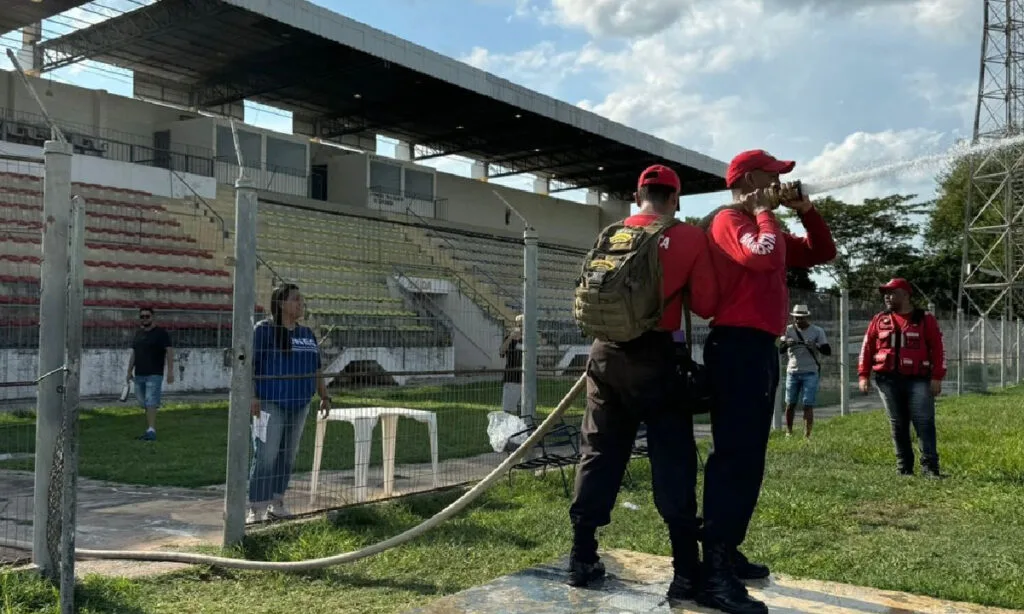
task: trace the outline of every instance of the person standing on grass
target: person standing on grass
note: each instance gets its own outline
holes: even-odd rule
[[[141,307],[139,311],[140,326],[134,336],[132,343],[132,351],[127,370],[127,382],[134,385],[137,400],[146,413],[147,429],[139,439],[153,442],[156,438],[156,416],[161,403],[165,369],[167,385],[174,384],[174,356],[171,338],[167,330],[155,324],[154,310],[149,307]]]
[[[505,337],[499,350],[499,356],[505,359],[505,368],[503,373],[502,408],[504,412],[515,415],[520,415],[519,407],[522,393],[522,360],[523,356],[522,341],[522,330],[523,314],[515,316],[515,324]]]
[[[596,530],[608,524],[641,422],[646,424],[655,506],[667,526],[672,551],[674,575],[666,594],[671,601],[692,599],[698,590],[700,569],[696,491],[697,455],[691,413],[680,396],[685,390],[673,332],[683,329],[683,309],[689,299],[692,312],[706,318],[712,314],[718,301],[718,286],[711,264],[705,232],[676,218],[682,185],[676,171],[660,164],[647,168],[639,177],[636,199],[640,212],[604,229],[585,260],[575,292],[574,315],[585,334],[594,337],[586,368],[587,386],[586,411],[581,427],[581,455],[569,515],[573,530],[568,585],[584,587],[606,574],[597,550]]]
[[[313,394],[320,393],[320,410],[325,418],[330,409],[330,400],[321,371],[322,367],[317,339],[312,329],[298,323],[303,314],[303,303],[298,287],[292,284],[283,284],[273,291],[271,298],[271,318],[260,321],[254,328],[253,353],[254,393],[252,403],[254,453],[250,468],[248,522],[260,522],[269,518],[280,519],[291,517],[282,500],[289,484]]]
[[[935,397],[941,394],[942,381],[946,373],[945,353],[941,329],[934,315],[914,306],[911,300],[912,287],[905,279],[895,278],[880,287],[886,309],[872,318],[864,337],[858,363],[859,389],[864,394],[868,393],[871,374],[875,373],[875,383],[889,418],[899,474],[913,475],[915,462],[910,430],[912,424],[920,444],[922,473],[929,477],[940,477],[935,420]]]
[[[776,341],[785,332],[789,307],[786,267],[808,268],[830,262],[837,253],[829,226],[807,198],[782,204],[796,212],[808,234],[802,239],[783,231],[773,211],[781,204],[773,197],[780,184],[780,174],[791,172],[796,162],[779,160],[762,150],[748,150],[735,156],[726,170],[726,186],[732,189],[734,202],[712,213],[709,223],[709,243],[721,294],[704,349],[704,360],[712,391],[711,415],[713,448],[705,463],[703,547],[703,588],[697,602],[733,614],[766,614],[766,604],[752,598],[740,580],[768,577],[768,567],[748,561],[738,548],[744,541],[759,498],[780,375],[780,363]]]
[[[821,362],[819,356],[831,356],[831,351],[824,329],[810,322],[810,312],[807,306],[797,304],[790,314],[793,318],[793,323],[789,325],[780,340],[780,352],[788,355],[788,359],[785,392],[785,410],[787,437],[792,435],[797,403],[802,404],[806,439],[811,437],[816,396],[820,383]]]

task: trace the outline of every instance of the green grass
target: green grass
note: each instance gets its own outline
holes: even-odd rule
[[[1019,510],[1024,499],[1024,387],[1009,392],[942,400],[937,421],[943,468],[951,477],[941,481],[896,476],[886,420],[880,412],[868,412],[819,423],[813,439],[772,437],[764,491],[744,550],[754,558],[768,562],[776,572],[1013,608],[1024,608],[1024,517]],[[436,598],[565,554],[570,542],[566,500],[555,472],[543,480],[520,474],[511,490],[504,480],[454,519],[413,542],[356,563],[310,574],[292,575],[195,569],[139,581],[86,578],[77,597],[82,612],[315,612],[377,613],[401,612]],[[335,517],[249,537],[243,551],[247,557],[275,560],[297,560],[349,551],[405,531],[441,509],[458,495],[447,492],[349,509]],[[648,462],[637,459],[632,468],[633,482],[623,488],[618,501],[638,504],[638,511],[616,506],[612,524],[600,536],[602,546],[668,555],[668,540],[652,501]],[[54,591],[41,581],[20,573],[0,577],[0,612],[51,612],[56,601]]]
[[[146,427],[141,410],[129,405],[83,411],[80,422],[80,476],[131,484],[188,487],[210,486],[224,483],[227,431],[227,402],[200,405],[184,404],[165,406],[158,415],[158,440],[154,442],[135,441]],[[400,406],[429,410],[437,413],[439,455],[441,459],[468,457],[492,451],[487,434],[487,413],[500,409],[501,384],[485,382],[479,384],[382,388],[337,394],[332,398],[336,406]],[[32,413],[0,413],[0,453],[31,452],[34,447],[35,423]],[[344,422],[331,422],[328,426],[322,461],[324,470],[345,470],[353,467],[353,426]],[[402,444],[397,447],[396,460],[398,464],[430,462],[430,450],[424,424],[407,420],[399,420],[397,435]],[[543,417],[553,409],[572,385],[571,379],[538,381],[538,413]],[[303,434],[296,471],[310,471],[312,464],[315,433],[315,413],[311,411]],[[32,470],[32,459],[22,459],[0,463],[0,469]],[[375,429],[370,463],[381,463],[380,423]],[[578,397],[565,421],[578,424],[581,419],[584,398]]]

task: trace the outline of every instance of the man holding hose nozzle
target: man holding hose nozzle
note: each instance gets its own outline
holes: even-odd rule
[[[830,262],[837,253],[828,225],[796,184],[780,185],[780,175],[792,171],[796,162],[778,160],[761,149],[739,153],[728,166],[726,182],[733,193],[734,202],[709,216],[709,243],[719,285],[720,299],[705,346],[704,361],[709,375],[713,400],[711,415],[713,446],[705,467],[702,589],[696,601],[732,614],[767,613],[766,604],[751,598],[741,580],[768,577],[768,567],[749,562],[737,548],[743,543],[760,494],[780,372],[776,341],[786,330],[789,307],[786,268],[794,267],[808,268]],[[783,232],[773,211],[781,204],[795,211],[808,233],[802,239]]]

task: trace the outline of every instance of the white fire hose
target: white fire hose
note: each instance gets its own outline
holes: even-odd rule
[[[259,571],[301,572],[349,563],[378,554],[420,536],[452,517],[480,496],[489,488],[547,434],[587,384],[585,373],[575,383],[547,418],[541,423],[530,437],[512,454],[462,496],[432,517],[402,533],[388,539],[355,551],[317,559],[289,562],[256,561],[191,553],[150,551],[88,550],[76,548],[76,559],[128,560],[206,565],[217,567]]]

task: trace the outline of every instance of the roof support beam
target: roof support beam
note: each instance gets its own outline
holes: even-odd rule
[[[190,21],[203,19],[226,10],[226,5],[214,0],[163,0],[141,10],[132,11],[100,23],[42,43],[43,57],[42,72],[55,70],[94,57],[103,55],[134,42],[149,39],[164,33],[182,28]]]

